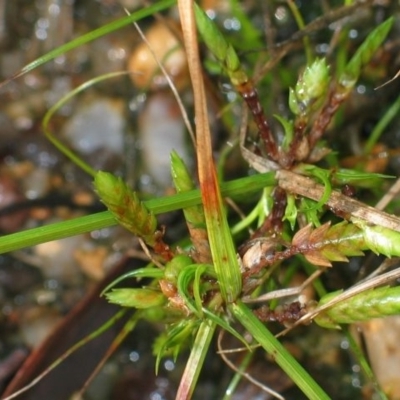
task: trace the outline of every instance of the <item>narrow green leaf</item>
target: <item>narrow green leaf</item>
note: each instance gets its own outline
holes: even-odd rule
[[[91,31],[86,34],[82,35],[71,41],[63,45],[59,46],[55,49],[33,61],[24,67],[21,71],[14,75],[3,83],[4,84],[11,80],[21,76],[46,63],[64,54],[69,51],[117,30],[132,23],[166,9],[175,4],[175,0],[162,0],[143,8],[129,15],[104,25],[97,29]]]
[[[294,134],[294,130],[293,121],[287,119],[277,114],[273,114],[274,118],[278,120],[281,124],[284,130],[284,139],[282,145],[283,148],[286,152],[289,148],[292,142]]]
[[[189,358],[186,365],[185,370],[181,379],[177,394],[175,399],[190,399],[196,386],[200,373],[202,370],[204,365],[204,361],[209,349],[214,333],[216,325],[208,319],[206,319],[201,323],[197,332],[196,337],[192,346]]]
[[[212,171],[214,176],[206,183],[202,182],[202,195],[205,213],[206,223],[213,263],[216,272],[221,293],[225,302],[229,303],[235,300],[240,294],[242,287],[242,279],[235,248],[226,215],[226,211],[224,207],[217,179],[215,169]]]
[[[348,91],[354,86],[361,72],[362,67],[366,65],[371,59],[373,55],[381,45],[385,39],[394,21],[393,16],[381,24],[370,33],[359,48],[357,50],[347,65],[339,78],[339,84],[342,86]]]
[[[342,185],[345,184],[349,184],[364,188],[376,188],[379,184],[383,182],[383,179],[387,179],[394,178],[394,176],[382,174],[375,173],[371,173],[350,169],[346,169],[340,168],[332,172],[332,182]]]
[[[0,254],[43,243],[97,230],[116,225],[118,222],[112,213],[108,211],[104,211],[90,215],[35,228],[7,235],[0,237]],[[271,172],[238,179],[234,181],[222,183],[221,188],[222,194],[240,200],[262,190],[264,187],[276,184],[275,173]],[[144,205],[155,214],[170,212],[186,207],[201,204],[202,199],[199,190],[192,190],[192,191],[161,198],[152,199],[144,202]],[[243,190],[244,186],[246,189],[245,193]]]
[[[249,332],[252,335],[256,342],[260,344],[275,361],[288,375],[310,400],[329,400],[329,397],[311,377],[297,361],[263,324],[259,321],[248,307],[239,301],[230,305],[230,308],[236,318]]]
[[[197,274],[201,275],[206,274],[211,277],[215,278],[215,271],[211,265],[203,264],[194,264],[185,267],[180,273],[178,278],[177,285],[178,290],[179,294],[185,301],[186,306],[195,314],[201,317],[202,310],[201,309],[201,303],[199,309],[198,307],[199,298],[197,302],[193,301],[191,293],[192,293],[190,284],[194,281]],[[199,287],[192,289],[198,291]]]
[[[321,198],[315,206],[316,210],[320,210],[321,207],[325,205],[332,191],[332,188],[330,180],[331,171],[326,170],[312,165],[304,164],[299,167],[299,170],[306,175],[318,178],[324,185],[324,192]]]
[[[285,209],[285,212],[283,220],[287,220],[290,224],[292,230],[294,229],[297,219],[298,212],[295,201],[295,197],[291,194],[287,194],[287,205]]]
[[[243,345],[250,349],[249,344],[242,335],[229,324],[225,319],[218,315],[205,308],[203,308],[203,312],[206,317],[220,327],[225,331],[229,333],[243,343]]]
[[[229,44],[211,19],[206,14],[196,3],[194,8],[197,27],[201,35],[207,46],[217,59],[225,68],[228,75],[234,85],[239,85],[248,81],[247,75],[241,66],[239,58],[236,52],[230,43]]]
[[[370,154],[373,148],[378,141],[381,137],[392,120],[398,116],[400,111],[400,94],[395,101],[388,105],[388,107],[385,107],[384,114],[379,121],[375,126],[372,131],[364,147],[363,152],[365,154]]]
[[[96,171],[92,168],[80,157],[65,144],[55,136],[53,132],[50,129],[50,121],[54,114],[64,106],[70,99],[99,82],[119,76],[128,74],[128,71],[121,71],[106,74],[99,76],[87,81],[70,91],[53,105],[46,113],[42,121],[43,130],[47,138],[54,146],[71,160],[74,164],[93,177],[96,175]]]
[[[158,268],[141,268],[129,272],[120,276],[108,285],[106,287],[99,296],[102,296],[111,289],[115,286],[122,281],[126,279],[139,278],[152,278],[161,279],[164,275],[164,271]]]
[[[186,222],[190,233],[190,237],[193,247],[193,256],[197,262],[211,262],[211,257],[205,218],[202,205],[195,205],[197,206],[185,207],[183,210]],[[189,172],[183,161],[174,150],[171,154],[171,172],[175,187],[178,193],[190,191],[194,189],[195,187]]]
[[[123,288],[119,289],[112,289],[112,291],[105,294],[105,296],[110,303],[118,304],[123,307],[132,307],[140,309],[143,309],[160,306],[166,303],[166,299],[164,295],[160,292],[153,289],[143,288]]]
[[[194,335],[199,325],[199,320],[183,319],[176,323],[169,326],[167,331],[163,332],[155,341],[153,347],[153,352],[156,356],[156,364],[155,362],[156,375],[158,371],[161,358],[169,354],[173,354],[174,358],[176,358],[181,348],[188,344],[189,339]]]

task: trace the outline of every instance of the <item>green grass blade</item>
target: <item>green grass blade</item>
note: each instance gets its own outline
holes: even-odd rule
[[[128,74],[130,72],[124,71],[118,71],[100,76],[85,82],[76,88],[70,91],[53,105],[46,113],[43,119],[42,124],[43,130],[48,140],[60,151],[85,172],[94,177],[97,172],[92,168],[81,158],[58,139],[50,129],[49,125],[50,121],[54,114],[68,102],[72,98],[81,92],[99,82],[119,76]]]
[[[6,397],[5,400],[9,399],[10,400],[18,397],[39,383],[44,378],[49,374],[58,366],[74,353],[88,343],[97,338],[106,331],[116,325],[114,324],[125,315],[127,311],[126,309],[122,309],[102,325],[86,336],[69,348],[63,353],[53,362],[41,373],[37,377],[32,380],[26,385],[11,395]],[[130,319],[136,321],[135,315]]]
[[[395,117],[399,115],[400,107],[400,96],[398,96],[396,100],[387,108],[384,115],[376,125],[372,131],[365,145],[363,152],[365,155],[370,154],[376,144],[387,127]]]
[[[4,84],[27,73],[40,66],[64,54],[69,51],[117,30],[132,23],[166,9],[175,4],[175,0],[161,0],[163,1],[158,1],[154,4],[137,11],[125,17],[119,19],[108,24],[104,25],[97,29],[91,31],[51,51],[28,64],[17,73],[5,81]]]
[[[99,296],[102,296],[123,280],[137,278],[135,279],[145,278],[149,278],[162,279],[164,275],[164,271],[158,268],[152,268],[146,267],[131,271],[125,274],[121,275],[104,288]]]
[[[0,237],[0,254],[31,246],[80,234],[116,225],[117,221],[109,211],[102,212],[49,225],[31,229]],[[265,174],[260,174],[221,184],[222,195],[234,198],[246,197],[261,190],[266,186],[271,186],[275,184],[274,172]],[[165,213],[191,206],[201,204],[201,197],[199,189],[178,194],[172,196],[144,201],[144,205],[155,214]],[[245,194],[243,188],[246,188]]]
[[[216,326],[213,322],[206,318],[201,324],[198,330],[184,373],[182,377],[176,398],[178,400],[183,400],[190,399],[196,386],[199,375],[203,367],[204,360],[207,354]]]
[[[195,254],[195,258],[197,262],[211,262],[211,256],[205,219],[204,212],[202,205],[199,205],[191,207],[187,207],[183,209],[184,216],[189,230],[191,240]],[[190,175],[190,173],[184,162],[175,151],[172,151],[171,156],[171,173],[176,191],[179,193],[186,192],[194,189],[195,185]]]
[[[364,346],[366,344],[354,337],[350,330],[350,326],[345,326],[343,330],[346,337],[349,343],[350,348],[362,370],[368,382],[373,385],[377,396],[377,400],[389,400],[389,399],[380,386],[374,373],[368,361]]]
[[[229,307],[237,319],[249,332],[258,343],[273,357],[276,362],[288,375],[310,400],[329,400],[329,397],[285,348],[263,324],[259,321],[248,307],[239,301]]]
[[[366,65],[371,59],[373,55],[385,39],[394,22],[394,18],[392,17],[381,24],[370,33],[348,63],[345,68],[339,79],[339,83],[347,90],[349,90],[353,87],[361,72],[362,67]]]

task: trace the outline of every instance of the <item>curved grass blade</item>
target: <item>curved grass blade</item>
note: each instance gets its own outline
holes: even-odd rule
[[[293,16],[300,31],[304,30],[306,26],[303,18],[300,12],[298,7],[294,1],[288,1],[287,4]],[[304,36],[302,40],[303,40],[303,46],[304,48],[307,61],[307,64],[311,64],[313,57],[313,53],[311,44],[309,36]]]
[[[182,347],[187,344],[198,328],[200,324],[199,320],[191,319],[187,319],[182,319],[178,322],[169,326],[167,330],[162,333],[156,340],[153,345],[153,352],[156,356],[155,370],[158,374],[159,365],[162,357],[172,353],[175,360]]]
[[[175,0],[160,0],[154,4],[137,11],[129,15],[112,22],[81,36],[55,49],[33,61],[24,67],[17,73],[3,82],[0,86],[4,85],[10,81],[19,77],[73,49],[106,35],[132,23],[166,9],[175,4]]]
[[[109,360],[112,354],[116,351],[126,338],[134,329],[140,317],[140,313],[136,313],[133,317],[128,320],[119,333],[115,338],[102,358],[96,367],[79,392],[75,393],[79,398],[83,398],[83,394],[84,394],[91,383],[94,379],[99,373],[104,366],[107,360]]]
[[[210,276],[215,276],[215,272],[211,265],[203,264],[193,264],[185,267],[179,275],[178,279],[177,284],[178,291],[180,295],[185,301],[186,306],[196,315],[199,317],[202,317],[201,301],[199,293],[200,287],[199,289],[200,283],[198,279],[202,274],[206,274]],[[195,297],[195,302],[193,302],[189,293],[189,285],[194,281],[194,285],[193,289]]]
[[[46,113],[42,122],[42,127],[47,139],[61,152],[69,158],[73,162],[84,171],[93,177],[96,175],[96,171],[92,168],[72,151],[68,147],[55,137],[54,133],[50,131],[49,124],[51,119],[56,112],[67,102],[73,97],[83,91],[95,84],[101,81],[115,77],[128,74],[130,72],[124,71],[119,72],[114,72],[97,77],[86,82],[69,92],[54,104]]]
[[[161,279],[164,275],[164,271],[158,268],[139,268],[141,269],[134,270],[120,276],[104,288],[102,292],[101,291],[100,296],[102,296],[116,285],[122,281],[126,279],[133,278],[150,278]]]
[[[205,316],[219,326],[225,331],[229,333],[236,338],[241,342],[245,345],[244,346],[250,349],[249,344],[241,334],[233,328],[231,326],[228,322],[216,314],[205,308],[203,308],[203,312]]]
[[[370,153],[375,145],[376,144],[387,127],[396,116],[399,115],[400,107],[400,96],[398,96],[396,100],[386,109],[384,114],[377,124],[376,124],[368,138],[364,147],[363,152],[366,155]]]

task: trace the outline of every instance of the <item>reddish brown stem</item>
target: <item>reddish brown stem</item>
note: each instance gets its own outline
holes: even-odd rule
[[[294,133],[294,137],[290,145],[290,148],[287,157],[285,168],[289,168],[293,165],[295,161],[301,161],[305,160],[308,156],[310,151],[310,147],[309,147],[307,138],[305,136],[305,131],[307,124],[305,118],[300,118],[295,122]]]
[[[349,92],[348,91],[344,92],[336,89],[331,92],[327,105],[323,109],[318,117],[315,121],[309,135],[309,146],[311,150],[315,145],[325,132],[333,116],[337,111],[339,107],[348,96]]]
[[[264,112],[257,91],[252,82],[249,79],[248,81],[238,86],[237,89],[243,98],[252,114],[258,129],[260,138],[264,143],[267,154],[269,158],[279,163],[279,154],[277,146]]]

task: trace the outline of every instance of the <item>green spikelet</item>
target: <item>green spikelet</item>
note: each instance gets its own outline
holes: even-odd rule
[[[359,322],[369,320],[375,318],[380,318],[396,314],[400,314],[400,287],[384,287],[366,291],[343,301],[324,311],[317,316],[314,320],[320,326],[333,329],[339,329],[341,324],[346,324]],[[319,306],[325,304],[341,293],[342,291],[330,293],[320,300]]]
[[[382,254],[388,257],[396,256],[400,256],[400,232],[395,231],[381,226],[373,226],[369,225],[364,221],[358,220],[354,220],[353,222],[362,232],[364,241],[366,247],[372,251],[377,254]]]
[[[118,222],[132,233],[142,238],[148,245],[153,246],[155,242],[154,234],[157,227],[157,221],[154,215],[142,203],[135,192],[130,189],[121,178],[116,177],[110,173],[99,171],[96,175],[94,181],[94,186],[102,201],[113,214]]]

